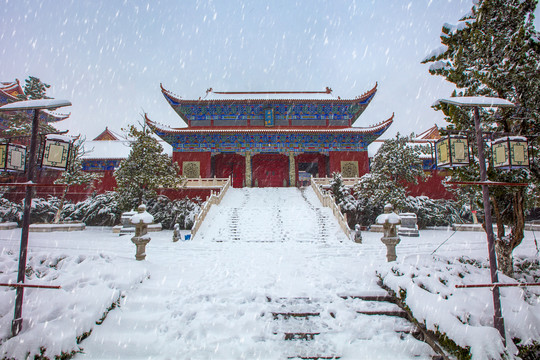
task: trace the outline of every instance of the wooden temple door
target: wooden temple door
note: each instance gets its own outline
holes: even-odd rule
[[[252,173],[253,185],[256,187],[279,187],[288,186],[289,172],[289,161],[287,156],[279,154],[258,154],[253,157],[252,164]]]
[[[244,183],[245,173],[245,161],[243,156],[236,154],[231,154],[223,153],[215,156],[214,162],[215,166],[214,173],[216,177],[221,178],[225,178],[230,176],[232,180],[232,186],[235,188],[239,188],[243,187]]]

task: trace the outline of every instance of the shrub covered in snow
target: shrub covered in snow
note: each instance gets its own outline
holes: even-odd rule
[[[166,196],[161,195],[154,199],[149,200],[147,204],[147,211],[153,215],[155,223],[160,222],[164,229],[173,229],[174,224],[178,223],[181,229],[190,229],[192,228],[195,216],[199,213],[203,201],[199,197],[191,200],[187,197],[183,199],[170,201]]]
[[[457,202],[451,200],[441,199],[431,199],[426,196],[420,196],[416,197],[408,196],[401,211],[406,212],[411,212],[416,214],[418,219],[418,226],[423,229],[427,226],[444,226],[463,222],[461,215],[461,208]]]
[[[120,208],[117,193],[113,191],[91,196],[82,202],[65,204],[61,212],[61,221],[82,221],[88,226],[113,226],[119,223],[122,212]],[[199,212],[203,202],[200,198],[190,199],[171,200],[165,196],[159,196],[155,199],[150,199],[147,203],[147,211],[154,216],[154,222],[162,224],[163,229],[172,229],[177,222],[181,229],[191,229],[195,217]],[[34,198],[32,202],[31,219],[32,223],[41,223],[52,222],[58,208],[59,199],[55,197],[50,197],[46,200],[41,198]],[[0,222],[17,222],[21,225],[23,209],[22,203],[18,204],[2,198],[0,202]]]
[[[425,196],[412,197],[408,196],[395,204],[396,211],[416,213],[418,220],[418,227],[423,228],[430,226],[444,226],[463,222],[462,214],[462,208],[458,202],[450,200],[440,199],[431,199]],[[355,224],[359,224],[364,226],[368,226],[375,223],[375,218],[383,212],[386,197],[382,196],[366,196],[358,186],[352,189],[346,187],[341,184],[339,187],[335,186],[338,183],[332,179],[331,188],[336,188],[340,195],[340,200],[338,204],[343,212],[347,214],[348,223],[350,228],[354,228]]]
[[[31,214],[31,223],[47,223],[52,222],[58,209],[59,199],[51,196],[47,199],[40,198],[36,198],[32,199]]]
[[[15,204],[4,198],[0,198],[0,222],[15,222],[20,223],[22,220],[23,209],[21,204]]]
[[[55,213],[58,208],[58,199],[54,197],[49,197],[48,199],[36,198],[32,199],[31,214],[31,223],[45,223],[53,220]],[[19,203],[14,203],[4,198],[0,198],[0,222],[16,222],[20,225],[22,221],[24,207],[22,201]]]
[[[90,226],[115,226],[119,221],[121,213],[118,203],[118,196],[116,192],[104,192],[106,193],[91,196],[84,201],[74,204],[69,204],[65,205],[62,211],[61,218],[65,221],[81,221]]]

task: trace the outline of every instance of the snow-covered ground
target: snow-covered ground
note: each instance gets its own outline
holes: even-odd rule
[[[24,328],[19,336],[8,339],[16,291],[0,287],[0,356],[23,358],[27,354],[39,353],[42,346],[47,356],[82,349],[76,359],[279,359],[300,355],[340,355],[342,359],[427,359],[434,353],[427,345],[395,329],[409,326],[389,317],[360,315],[356,311],[379,305],[339,297],[343,295],[380,294],[377,273],[394,289],[406,288],[408,304],[429,325],[438,322],[432,307],[438,302],[448,310],[438,310],[440,331],[451,333],[460,330],[472,335],[459,337],[460,344],[472,346],[476,359],[499,350],[497,341],[485,344],[486,334],[492,335],[489,290],[457,290],[449,287],[459,279],[466,283],[489,282],[489,269],[456,261],[462,256],[485,263],[487,256],[485,234],[481,232],[460,232],[423,230],[419,238],[403,238],[397,249],[398,261],[387,265],[380,233],[363,233],[363,244],[355,244],[344,236],[329,209],[322,208],[312,189],[269,188],[265,189],[230,189],[220,205],[212,207],[206,220],[192,241],[172,242],[172,231],[152,232],[145,262],[134,260],[135,248],[128,236],[113,234],[110,228],[89,228],[81,233],[30,233],[28,283],[62,285],[62,290],[29,289],[25,291]],[[522,300],[523,290],[503,288],[503,310],[509,318],[507,329],[514,335],[530,334],[539,341],[538,296],[527,292],[528,302]],[[15,281],[21,229],[0,231],[0,282]],[[526,232],[526,239],[515,252],[516,256],[538,257],[531,232]],[[277,319],[271,314],[279,311],[316,312],[321,316],[306,319]],[[312,341],[283,339],[283,332],[320,332]],[[455,319],[468,308],[472,314],[455,325]],[[450,236],[448,241],[432,256],[433,251]],[[438,273],[419,287],[419,279],[427,279]],[[463,279],[456,274],[469,271]],[[443,302],[445,296],[454,302]]]

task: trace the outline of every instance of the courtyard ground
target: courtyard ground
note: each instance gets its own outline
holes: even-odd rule
[[[83,232],[61,233],[31,233],[27,283],[62,285],[62,290],[27,289],[25,295],[23,330],[19,336],[8,339],[16,291],[0,287],[0,356],[20,358],[42,352],[48,356],[77,351],[76,359],[276,359],[314,355],[339,356],[343,359],[429,359],[435,353],[424,343],[395,327],[407,327],[383,316],[361,316],[356,311],[374,306],[367,302],[347,300],[344,296],[385,293],[377,284],[380,275],[391,288],[408,290],[408,304],[428,326],[436,321],[429,315],[435,303],[447,310],[436,312],[443,333],[466,333],[456,340],[464,346],[471,346],[474,358],[481,359],[496,356],[502,349],[494,337],[490,322],[490,290],[447,290],[456,282],[488,282],[486,238],[483,232],[454,232],[450,230],[421,230],[419,238],[403,238],[397,247],[398,261],[387,264],[380,233],[363,232],[363,244],[355,244],[344,236],[328,209],[322,208],[311,189],[231,189],[221,204],[212,208],[207,219],[193,240],[172,243],[172,231],[152,232],[145,262],[134,260],[135,248],[129,237],[113,234],[110,228],[89,228]],[[511,337],[530,335],[530,340],[539,340],[538,293],[514,289],[503,289],[503,311],[508,320],[507,330]],[[0,282],[15,281],[20,234],[20,229],[0,231]],[[517,258],[538,259],[533,233],[526,231],[526,238],[515,252]],[[316,318],[305,320],[275,318],[276,311],[291,310],[319,313]],[[312,341],[299,340],[285,341],[282,335],[294,331],[319,333]],[[456,325],[453,321],[468,309],[471,314]],[[423,279],[422,286],[414,287],[418,279]],[[431,280],[445,288],[438,290]],[[431,253],[448,239],[435,253]]]

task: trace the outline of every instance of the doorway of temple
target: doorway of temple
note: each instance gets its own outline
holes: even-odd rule
[[[254,187],[285,187],[289,185],[289,160],[286,155],[278,154],[257,154],[252,159],[252,178]]]
[[[232,186],[235,188],[240,188],[244,186],[245,172],[245,158],[239,154],[227,153],[222,153],[215,156],[213,160],[214,162],[214,173],[216,177],[221,178],[225,178],[230,176],[232,180]]]

